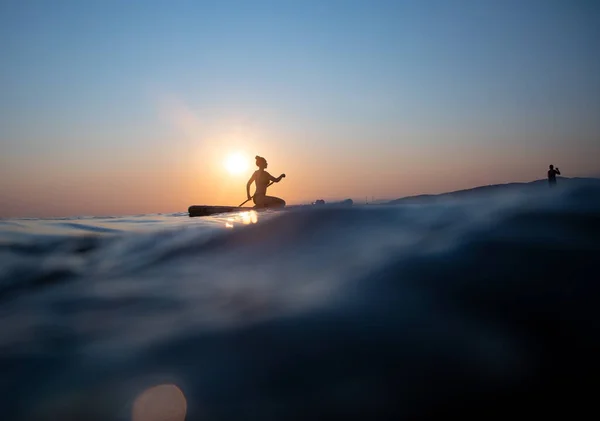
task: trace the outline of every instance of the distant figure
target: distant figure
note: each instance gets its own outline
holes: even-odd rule
[[[550,187],[554,187],[556,184],[556,175],[560,175],[561,174],[558,168],[554,169],[554,165],[549,165],[548,178],[548,180]]]
[[[285,206],[286,202],[278,197],[267,196],[266,193],[269,182],[278,182],[285,177],[285,173],[276,178],[266,171],[268,164],[265,158],[256,155],[256,164],[259,169],[253,173],[247,183],[247,194],[248,200],[253,199],[256,208],[278,207]],[[253,198],[250,194],[250,187],[253,181],[256,183],[256,190]]]

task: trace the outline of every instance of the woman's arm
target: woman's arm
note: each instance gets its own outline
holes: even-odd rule
[[[256,176],[256,172],[254,172],[250,178],[247,183],[246,189],[247,191],[247,198],[250,199],[251,199],[250,192],[250,187],[253,181],[255,180]]]
[[[273,182],[277,182],[281,181],[282,178],[285,178],[286,175],[285,174],[281,174],[280,176],[276,178],[269,174],[269,180]]]

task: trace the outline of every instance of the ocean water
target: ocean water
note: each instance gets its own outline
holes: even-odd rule
[[[481,419],[559,416],[577,419],[587,412],[597,416],[597,359],[600,349],[600,182],[588,181],[550,190],[545,186],[449,199],[433,199],[416,204],[310,208],[192,218],[182,214],[48,219],[0,219],[0,420],[345,420]]]

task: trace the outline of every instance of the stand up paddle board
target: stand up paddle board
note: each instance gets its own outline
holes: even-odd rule
[[[293,205],[284,207],[264,208],[245,207],[225,206],[194,205],[193,205],[188,208],[188,213],[190,217],[200,217],[235,212],[243,212],[252,210],[259,211],[270,209],[279,210],[287,210],[310,207],[321,208],[321,207],[340,206],[345,206],[352,205],[353,202],[350,198],[343,201],[330,203],[325,203],[321,200],[317,201],[313,204],[303,205]]]
[[[240,212],[252,210],[254,209],[251,207],[245,207],[223,206],[215,206],[197,205],[193,205],[188,208],[188,212],[190,217],[196,217],[207,216],[225,213],[236,212],[236,211]]]

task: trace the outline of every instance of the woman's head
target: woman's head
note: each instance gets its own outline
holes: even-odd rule
[[[267,168],[268,164],[265,158],[261,157],[257,155],[255,158],[256,160],[256,164],[259,168],[263,169]]]

